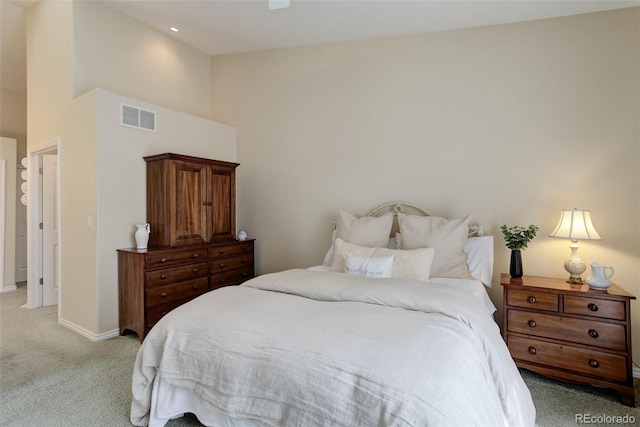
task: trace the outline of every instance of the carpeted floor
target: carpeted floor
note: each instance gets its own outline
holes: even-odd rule
[[[92,427],[129,426],[129,410],[131,399],[131,375],[133,363],[139,344],[136,336],[119,337],[95,343],[57,324],[57,306],[33,310],[19,308],[26,300],[26,290],[24,285],[16,291],[0,294],[0,426]],[[523,370],[522,375],[530,389],[537,409],[537,427],[576,426],[576,414],[613,417],[629,415],[635,418],[635,424],[640,426],[640,409],[627,407],[620,404],[615,393],[610,390],[559,383]],[[189,415],[166,424],[171,427],[201,425],[194,416]],[[636,380],[636,402],[640,406],[640,380]],[[590,425],[626,425],[613,422]]]

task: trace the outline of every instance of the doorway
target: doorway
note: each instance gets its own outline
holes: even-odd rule
[[[28,261],[27,308],[36,308],[51,305],[59,305],[60,297],[60,261],[59,178],[59,146],[60,142],[59,138],[27,151],[29,186],[27,211],[28,223],[28,234],[27,255]],[[58,306],[58,318],[61,311]]]

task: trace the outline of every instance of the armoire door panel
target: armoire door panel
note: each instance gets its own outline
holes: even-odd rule
[[[176,211],[171,213],[171,229],[173,233],[171,240],[171,246],[178,246],[194,244],[201,244],[206,242],[206,190],[207,186],[206,165],[198,163],[189,163],[175,160],[172,164],[172,174],[175,186],[172,196],[175,200],[170,206]]]

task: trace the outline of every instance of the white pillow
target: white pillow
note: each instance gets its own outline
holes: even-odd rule
[[[471,219],[470,215],[463,217],[452,219],[430,216],[407,215],[402,213],[398,213],[398,219],[401,236],[401,249],[411,249],[429,247],[436,249],[432,266],[431,276],[467,279],[472,279],[466,262],[468,257],[463,250],[468,237],[468,227]]]
[[[393,256],[393,265],[391,277],[398,278],[405,278],[425,281],[429,279],[430,275],[431,267],[435,252],[433,248],[423,248],[412,250],[396,250],[385,248],[376,248],[366,247],[346,242],[339,238],[335,239],[335,254],[333,262],[331,266],[331,271],[341,272],[345,272],[345,263],[343,254],[348,253],[363,257],[370,257]]]
[[[494,241],[493,236],[484,236],[480,237],[473,237],[468,239],[464,247],[464,252],[468,255],[467,263],[470,275],[477,280],[481,281],[486,287],[492,287],[492,281],[494,254]]]
[[[338,237],[345,241],[368,247],[386,247],[389,243],[389,237],[393,221],[393,214],[389,213],[379,217],[367,216],[359,218],[347,212],[340,211],[336,229],[332,234],[332,243],[323,260],[324,265],[332,265],[334,252],[334,241]]]
[[[374,257],[365,257],[356,255],[351,253],[345,252],[343,254],[345,269],[347,274],[365,277],[376,278],[392,278],[393,255]]]
[[[363,246],[374,247],[385,247],[387,246],[390,233],[393,222],[393,214],[389,213],[379,217],[367,216],[359,218],[347,212],[340,211],[336,231],[338,237],[345,241]]]

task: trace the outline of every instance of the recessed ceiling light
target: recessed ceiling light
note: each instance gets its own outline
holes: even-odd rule
[[[179,29],[175,27],[170,27],[170,30],[174,32],[179,32]]]

